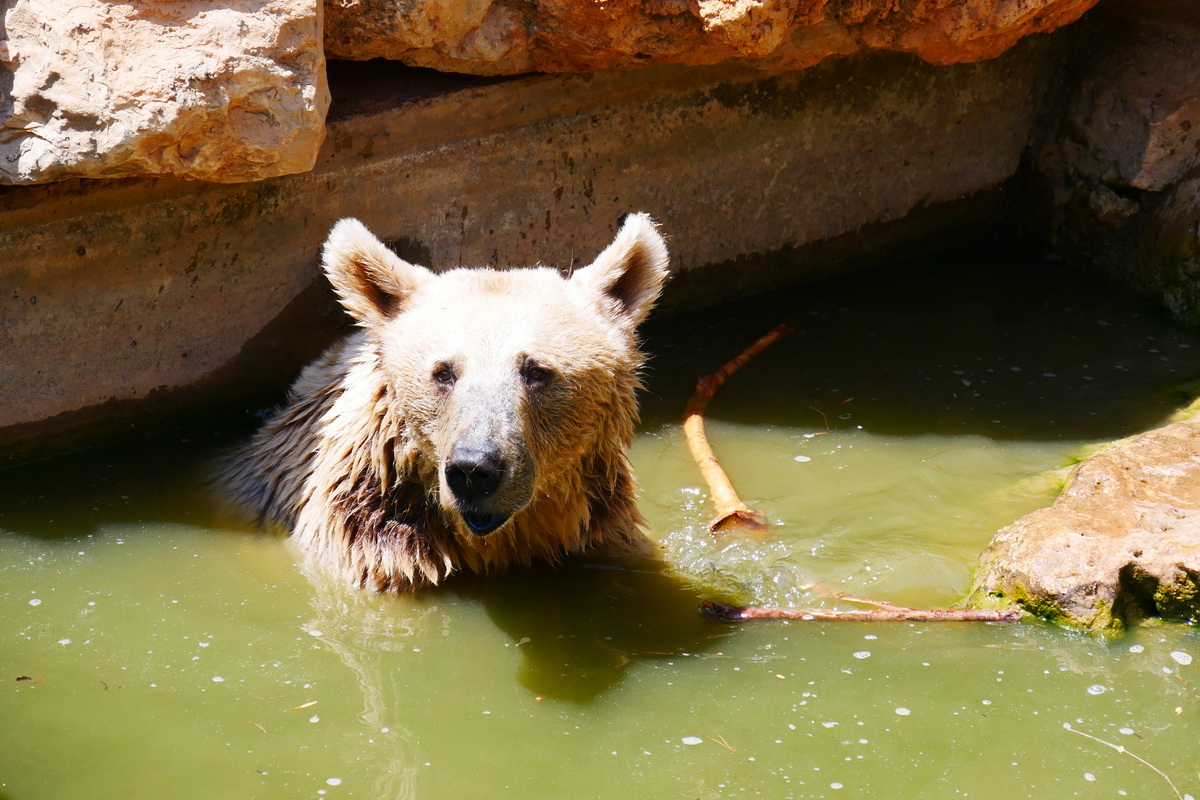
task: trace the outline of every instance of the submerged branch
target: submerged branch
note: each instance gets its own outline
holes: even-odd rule
[[[749,507],[741,500],[715,456],[705,433],[703,415],[709,401],[731,375],[757,354],[793,330],[789,325],[781,324],[761,338],[713,374],[700,378],[685,410],[684,429],[690,450],[697,465],[710,490],[710,495],[716,508],[716,516],[709,526],[710,533],[720,533],[736,529],[756,533],[762,538],[766,538],[764,532],[768,527],[765,514]]]
[[[1143,758],[1131,752],[1123,746],[1100,738],[1072,727],[1070,723],[1063,723],[1064,729],[1111,748],[1120,753],[1130,756],[1162,777],[1169,785],[1176,797],[1182,800],[1184,797],[1168,775]]]
[[[1016,622],[1024,613],[1018,610],[965,609],[916,609],[881,603],[882,608],[860,610],[800,609],[745,606],[735,606],[706,601],[701,604],[701,612],[707,616],[727,621],[740,621],[762,619],[778,619],[808,621],[921,621],[998,622]]]

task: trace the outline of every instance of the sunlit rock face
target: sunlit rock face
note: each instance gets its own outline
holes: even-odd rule
[[[574,72],[645,67],[656,64],[708,65],[735,59],[761,69],[780,70],[808,67],[831,55],[844,55],[871,49],[910,52],[935,65],[968,62],[996,57],[1027,35],[1054,30],[1081,17],[1097,0],[920,0],[898,4],[890,0],[541,0],[535,3],[516,0],[326,0],[326,51],[329,57],[347,59],[387,58],[436,69],[483,75],[505,75],[532,72]]]
[[[1117,444],[1081,462],[1070,472],[1063,492],[1052,506],[1031,513],[999,532],[981,557],[971,601],[975,604],[1016,603],[1040,615],[1090,629],[1106,629],[1154,617],[1193,622],[1200,620],[1200,422],[1192,417]]]
[[[89,0],[68,3],[16,0],[4,11],[0,56],[0,184],[31,184],[74,177],[171,176],[214,182],[251,181],[311,169],[324,136],[324,118],[328,103],[317,0],[232,0],[219,4],[193,0],[113,3]]]

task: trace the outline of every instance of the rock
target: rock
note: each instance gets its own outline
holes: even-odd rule
[[[808,67],[831,55],[846,55],[866,49],[907,51],[935,64],[962,63],[997,57],[1026,35],[1054,30],[1081,17],[1097,0],[919,0],[900,4],[889,0],[616,0],[543,0],[537,3],[496,0],[326,0],[326,53],[332,58],[360,60],[381,57],[435,69],[483,75],[508,75],[529,72],[572,72],[636,68],[657,64],[709,65],[735,59],[769,71]]]
[[[312,172],[230,186],[163,180],[69,181],[0,191],[0,385],[22,389],[0,392],[0,460],[83,443],[109,431],[146,430],[167,416],[220,407],[281,389],[333,332],[319,324],[344,322],[317,267],[319,247],[336,219],[354,215],[416,262],[435,266],[542,263],[567,267],[611,239],[621,213],[644,209],[661,222],[671,238],[674,277],[663,303],[669,307],[719,300],[989,236],[1004,212],[1003,184],[1015,173],[1038,106],[1040,82],[1056,53],[1045,39],[1023,43],[999,60],[938,68],[899,54],[865,54],[774,77],[733,67],[679,68],[490,80],[425,73],[397,65],[338,63],[330,72],[336,84],[327,140]],[[405,86],[407,101],[397,102],[397,85]]]
[[[1200,327],[1200,176],[1200,4],[1188,2],[1140,3],[1129,0],[1116,0],[1097,9],[1079,24],[1079,45],[1064,71],[1065,92],[1048,106],[1058,110],[1032,148],[1031,175],[1023,201],[1017,203],[1025,237],[1053,257],[1118,280],[1163,303],[1183,323]]]
[[[1108,34],[1119,37],[1112,47],[1083,51],[1090,64],[1073,93],[1059,130],[1067,134],[1058,139],[1063,167],[1079,179],[1153,193],[1173,185],[1200,161],[1200,27],[1172,17],[1145,16],[1140,8],[1126,7],[1121,15],[1108,24],[1121,26]]]
[[[87,0],[68,3],[16,0],[5,9],[0,54],[0,183],[30,184],[76,177],[159,175],[218,182],[251,181],[311,169],[322,141],[328,98],[316,0],[232,0],[216,5],[198,0],[110,2]]]
[[[981,556],[969,604],[978,607],[1016,604],[1046,618],[1100,631],[1153,617],[1200,622],[1200,420],[1180,421],[1111,446],[1073,467],[1061,495],[1052,506],[1031,513],[998,532]]]

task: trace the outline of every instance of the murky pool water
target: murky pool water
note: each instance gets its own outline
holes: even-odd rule
[[[1182,399],[1180,385],[1200,375],[1200,339],[1167,326],[1125,296],[1017,259],[967,253],[938,268],[874,273],[657,323],[648,333],[654,356],[636,458],[648,517],[671,565],[590,562],[484,580],[466,580],[417,598],[378,597],[341,589],[304,565],[284,539],[251,533],[223,515],[200,481],[203,463],[230,437],[189,435],[72,456],[0,474],[0,798],[765,797],[1173,797],[1172,788],[1200,795],[1200,631],[1180,626],[1145,627],[1110,641],[1044,625],[714,623],[694,613],[700,595],[779,604],[821,604],[833,590],[915,605],[948,605],[965,592],[975,558],[995,529],[1053,498],[1053,480],[1038,476],[1071,460],[1086,445],[1160,424]],[[713,539],[704,529],[712,511],[677,426],[691,384],[781,320],[798,330],[735,376],[710,405],[709,437],[736,486],[774,522],[771,540]]]

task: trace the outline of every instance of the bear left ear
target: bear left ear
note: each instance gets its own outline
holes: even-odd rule
[[[573,284],[587,287],[599,293],[610,301],[613,311],[620,316],[630,319],[635,326],[641,323],[657,301],[668,273],[669,256],[665,242],[652,219],[645,212],[625,216],[615,239],[596,259],[592,264],[575,272],[570,279]]]
[[[395,255],[357,219],[345,218],[338,222],[331,231],[323,250],[323,267],[343,306],[360,324],[368,327],[380,325],[401,312],[409,296],[422,284],[434,276],[429,270],[409,263]]]

